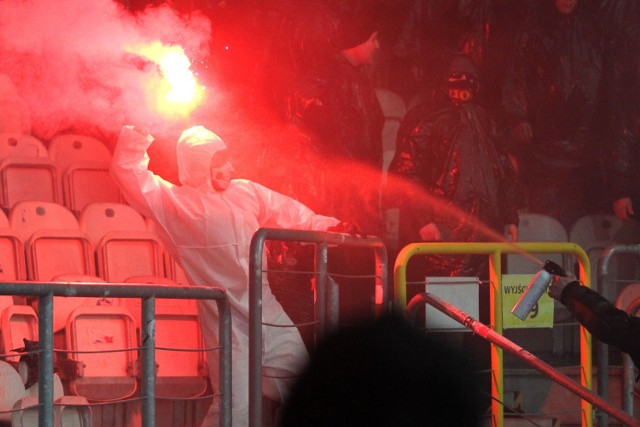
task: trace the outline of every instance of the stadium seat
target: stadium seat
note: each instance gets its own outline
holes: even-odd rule
[[[80,227],[91,239],[95,243],[98,274],[108,282],[124,282],[128,277],[137,276],[151,276],[166,277],[163,258],[164,248],[161,242],[155,234],[147,230],[144,218],[136,211],[128,205],[113,203],[92,203],[84,208],[79,217]]]
[[[519,242],[568,242],[568,237],[567,232],[563,225],[557,220],[549,216],[535,213],[520,213],[519,236]],[[507,255],[507,265],[506,272],[510,274],[522,274],[535,273],[540,270],[541,264],[533,259],[543,262],[548,259],[556,263],[561,266],[566,267],[567,263],[563,255],[555,253],[540,253],[538,254],[511,254]]]
[[[0,133],[0,159],[5,159],[11,157],[48,157],[48,150],[42,141],[30,135],[17,133]]]
[[[137,391],[137,383],[135,375],[135,363],[137,356],[134,319],[125,307],[117,306],[82,306],[77,308],[70,314],[65,328],[66,340],[66,348],[71,351],[68,355],[69,359],[78,362],[77,377],[69,379],[69,388],[72,394],[84,397],[90,401],[114,401],[130,397]]]
[[[204,343],[198,322],[197,304],[195,300],[175,299],[156,299],[155,312],[155,319],[156,347],[160,348],[155,354],[158,371],[156,381],[156,396],[166,398],[177,399],[201,396],[207,391],[208,383],[208,371],[205,364],[205,354],[194,350],[204,350]],[[166,278],[146,276],[128,278],[127,283],[137,283],[180,286],[175,281]],[[123,299],[123,304],[127,306],[140,329],[141,310],[141,299]]]
[[[615,244],[635,244],[640,243],[640,225],[635,221],[622,221],[610,214],[594,214],[584,216],[575,221],[569,232],[569,240],[583,248],[589,257],[591,269],[591,284],[595,288],[597,284],[598,263],[601,252],[608,246]],[[611,258],[610,269],[610,279],[637,280],[640,274],[640,263],[637,256],[628,254],[621,254]],[[605,292],[607,297],[612,297],[619,291],[613,289]]]
[[[62,203],[60,175],[56,167],[48,158],[36,157],[10,157],[0,161],[0,188],[2,189],[1,206],[7,212],[19,201],[44,201],[58,203]]]
[[[12,208],[9,217],[10,228],[24,243],[26,255],[26,266],[28,280],[41,281],[50,281],[55,277],[68,274],[74,274],[95,276],[95,268],[93,252],[93,246],[88,237],[79,228],[77,220],[71,212],[61,205],[48,202],[21,201]]]
[[[183,269],[177,262],[165,247],[163,255],[165,270],[165,274],[167,278],[171,279],[181,285],[189,285],[189,282]],[[145,222],[148,230],[162,240],[159,233],[162,233],[155,221],[145,218]]]
[[[43,142],[30,135],[15,133],[0,133],[0,187],[1,191],[0,205],[7,213],[16,202],[23,200],[40,200],[61,203],[62,201],[59,172],[49,158],[47,149]]]
[[[6,307],[1,311],[0,318],[0,354],[10,354],[12,350],[24,347],[24,339],[32,341],[38,341],[38,320],[37,315],[32,307],[24,305],[12,305]],[[5,357],[5,361],[18,363],[19,356],[14,357]]]
[[[4,212],[0,211],[0,282],[4,282],[21,281],[26,279],[26,271],[24,250],[22,242],[13,232],[10,228],[8,219]]]
[[[96,202],[106,202],[121,203],[123,200],[117,184],[109,172],[109,165],[111,157],[111,153],[104,143],[92,137],[74,134],[65,134],[54,137],[48,147],[49,156],[58,169],[62,174],[61,181],[64,203],[77,217],[86,205]]]

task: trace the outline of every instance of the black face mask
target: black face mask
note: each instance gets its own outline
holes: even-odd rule
[[[474,98],[479,86],[476,77],[465,72],[451,72],[447,78],[447,86],[449,97],[454,103],[458,104],[471,101]]]

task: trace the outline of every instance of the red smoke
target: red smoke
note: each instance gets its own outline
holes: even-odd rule
[[[141,123],[158,120],[145,103],[144,82],[159,72],[154,67],[136,67],[127,60],[127,46],[157,43],[181,46],[190,58],[199,58],[207,56],[211,30],[210,20],[197,12],[182,16],[166,5],[150,8],[134,14],[112,0],[3,0],[0,10],[0,72],[11,80],[31,112],[31,133],[46,141],[59,132],[71,129],[108,134],[114,133],[126,122]],[[1,104],[0,109],[5,110],[11,108]]]

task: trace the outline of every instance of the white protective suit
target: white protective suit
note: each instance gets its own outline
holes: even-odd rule
[[[167,247],[185,271],[190,283],[195,286],[214,286],[226,289],[230,302],[232,317],[232,417],[234,426],[246,426],[248,422],[248,307],[249,253],[251,237],[259,227],[302,229],[323,231],[339,222],[337,219],[318,215],[297,201],[250,181],[234,179],[225,191],[215,191],[211,185],[210,162],[213,154],[227,147],[217,135],[200,126],[185,131],[178,141],[176,154],[181,185],[174,185],[149,171],[147,149],[154,139],[139,133],[128,125],[122,129],[113,157],[111,171],[130,205],[147,217],[156,221],[160,227],[159,233]],[[296,328],[263,327],[263,372],[272,375],[289,376],[298,372],[308,360],[306,349]],[[217,309],[215,301],[199,301],[199,319],[207,347],[217,347]],[[292,324],[263,278],[263,321],[276,324]],[[292,380],[263,379],[263,393],[273,400],[282,401]],[[212,385],[216,388],[218,375],[217,352],[212,352],[207,356]],[[203,425],[218,425],[217,402],[213,404]]]

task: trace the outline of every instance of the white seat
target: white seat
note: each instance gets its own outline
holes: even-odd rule
[[[96,202],[108,202],[119,203],[123,201],[119,188],[110,173],[109,168],[111,153],[104,143],[98,139],[84,135],[70,134],[56,136],[50,143],[48,150],[51,160],[62,173],[61,181],[64,203],[77,217],[86,205]]]
[[[11,305],[3,309],[0,315],[0,353],[5,354],[9,354],[15,349],[24,347],[24,339],[32,341],[38,341],[38,320],[36,312],[31,306],[21,305]],[[6,360],[10,362],[18,362],[19,356],[14,357],[7,357]]]
[[[144,218],[130,206],[116,203],[94,203],[85,207],[81,213],[79,221],[80,228],[95,242],[98,274],[108,282],[122,282],[132,276],[153,276],[166,277],[163,257],[164,249],[162,243],[155,234],[147,230]]]
[[[178,351],[178,349],[204,350],[204,342],[198,322],[198,314],[196,300],[174,299],[166,299],[158,298],[155,307],[156,317],[155,325],[156,339],[156,347],[167,349],[177,349],[172,351],[160,349],[155,352],[158,369],[156,381],[156,394],[160,397],[177,399],[201,396],[207,391],[207,384],[208,370],[206,369],[204,352],[184,351]],[[154,285],[165,285],[180,286],[177,282],[167,278],[148,276],[142,277],[131,277],[126,280],[127,283],[140,283]],[[141,300],[137,298],[127,298],[122,301],[136,320],[138,330],[140,330],[141,310]]]
[[[71,212],[64,207],[55,203],[24,201],[15,205],[10,212],[9,221],[11,229],[24,243],[26,255],[26,267],[28,280],[42,281],[51,281],[54,277],[66,274],[95,275],[95,267],[93,251],[93,246],[88,237],[79,228],[77,221]]]
[[[10,228],[9,221],[4,212],[0,210],[0,282],[4,282],[21,281],[26,279],[26,272],[23,243]]]
[[[75,134],[61,134],[53,138],[48,145],[48,155],[61,170],[65,170],[72,164],[79,162],[104,162],[109,163],[111,157],[111,153],[107,146],[100,140],[90,136]]]
[[[520,213],[519,234],[519,242],[568,242],[568,235],[566,230],[562,224],[557,220],[549,216],[535,213]],[[529,254],[509,254],[507,257],[507,265],[506,272],[510,274],[533,274],[540,270],[541,265],[530,258]],[[561,266],[566,267],[566,263],[562,254],[552,253],[540,253],[538,254],[532,254],[536,259],[543,262],[548,259],[556,263]]]
[[[75,309],[70,315],[65,328],[66,346],[70,351],[68,358],[77,362],[83,367],[79,376],[70,380],[69,387],[72,394],[85,397],[88,401],[113,401],[127,398],[133,395],[138,387],[134,372],[134,364],[137,358],[134,318],[124,306],[83,306]]]
[[[640,225],[635,221],[622,221],[611,214],[593,214],[584,216],[575,221],[571,228],[569,235],[569,240],[583,248],[589,257],[591,269],[591,284],[595,289],[597,282],[598,264],[600,255],[605,248],[613,244],[635,244],[640,243]],[[636,280],[640,272],[640,263],[637,256],[629,254],[619,254],[612,258],[609,267],[611,280]],[[617,289],[604,290],[606,298],[611,298],[618,293]]]
[[[48,157],[48,152],[46,147],[42,141],[30,135],[18,133],[4,133],[0,133],[0,159],[5,159],[11,157]]]
[[[38,157],[10,157],[0,161],[0,178],[2,193],[1,203],[2,208],[8,211],[19,201],[28,200],[44,201],[62,203],[60,176],[58,169],[48,158]]]
[[[627,312],[631,315],[637,315],[638,311],[640,311],[640,283],[633,283],[628,285],[619,293],[614,305],[619,309],[623,310]]]

